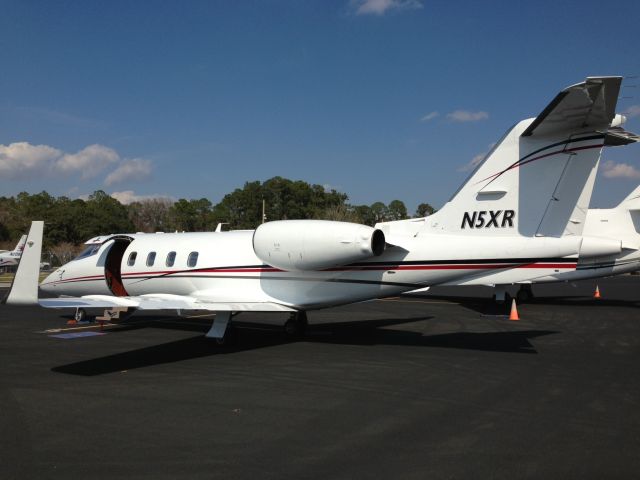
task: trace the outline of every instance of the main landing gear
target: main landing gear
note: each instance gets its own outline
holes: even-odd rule
[[[237,328],[232,323],[231,325],[232,312],[227,311],[225,312],[217,312],[211,327],[209,331],[205,335],[205,337],[214,340],[219,345],[223,345],[227,346],[237,344],[238,336]]]
[[[308,326],[307,316],[305,311],[298,311],[291,314],[289,318],[284,325],[284,331],[287,337],[292,338],[298,338],[303,337],[305,333]]]
[[[511,304],[511,297],[510,293],[506,290],[506,285],[495,285],[493,299],[498,304]]]
[[[516,297],[518,303],[525,303],[531,301],[534,297],[531,284],[522,284],[517,292]]]
[[[532,288],[532,284],[521,284],[516,294],[516,301],[519,303],[525,303],[531,301],[535,297]],[[503,304],[510,305],[512,297],[511,297],[510,293],[506,290],[507,286],[505,285],[496,285],[495,288],[494,300],[499,304]]]
[[[219,345],[223,345],[227,346],[236,344],[238,340],[238,332],[231,320],[233,316],[232,312],[217,312],[210,329],[205,335],[205,337],[214,341]],[[304,336],[308,326],[307,316],[305,311],[298,311],[291,314],[285,323],[283,329],[286,336],[291,339],[298,339]]]

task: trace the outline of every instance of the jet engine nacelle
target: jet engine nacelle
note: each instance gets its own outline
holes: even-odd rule
[[[279,269],[304,271],[325,269],[344,265],[381,255],[385,248],[385,238],[383,232],[368,226],[346,222],[315,220],[285,220],[269,222],[261,225],[256,229],[253,238],[253,250],[260,260]]]

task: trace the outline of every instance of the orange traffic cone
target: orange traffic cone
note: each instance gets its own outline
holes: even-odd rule
[[[601,297],[601,296],[598,285],[596,285],[596,289],[594,294],[594,298],[596,299],[600,299]]]
[[[509,320],[513,321],[517,321],[520,320],[519,317],[518,313],[515,299],[512,299],[511,311],[510,312]]]
[[[72,319],[67,321],[67,325],[76,325],[77,323],[78,322],[74,319]]]

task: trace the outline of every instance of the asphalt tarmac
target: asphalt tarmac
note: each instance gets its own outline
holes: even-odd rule
[[[185,319],[144,315],[116,328],[68,330],[60,311],[0,306],[0,479],[73,479],[130,478],[137,479],[216,478],[231,479],[476,478],[637,478],[640,466],[640,277],[627,276],[599,281],[602,300],[591,299],[595,282],[542,286],[536,289],[537,299],[519,307],[520,322],[510,321],[492,304],[488,288],[436,289],[428,293],[309,313],[310,331],[302,341],[287,341],[279,327],[285,317],[279,314],[239,315],[236,320],[246,322],[236,347],[220,347],[202,337],[209,325],[208,316]]]

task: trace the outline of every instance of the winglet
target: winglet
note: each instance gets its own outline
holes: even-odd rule
[[[4,303],[14,305],[36,305],[38,302],[38,290],[39,270],[43,239],[43,235],[44,221],[33,221],[25,245],[11,288],[4,302]]]

